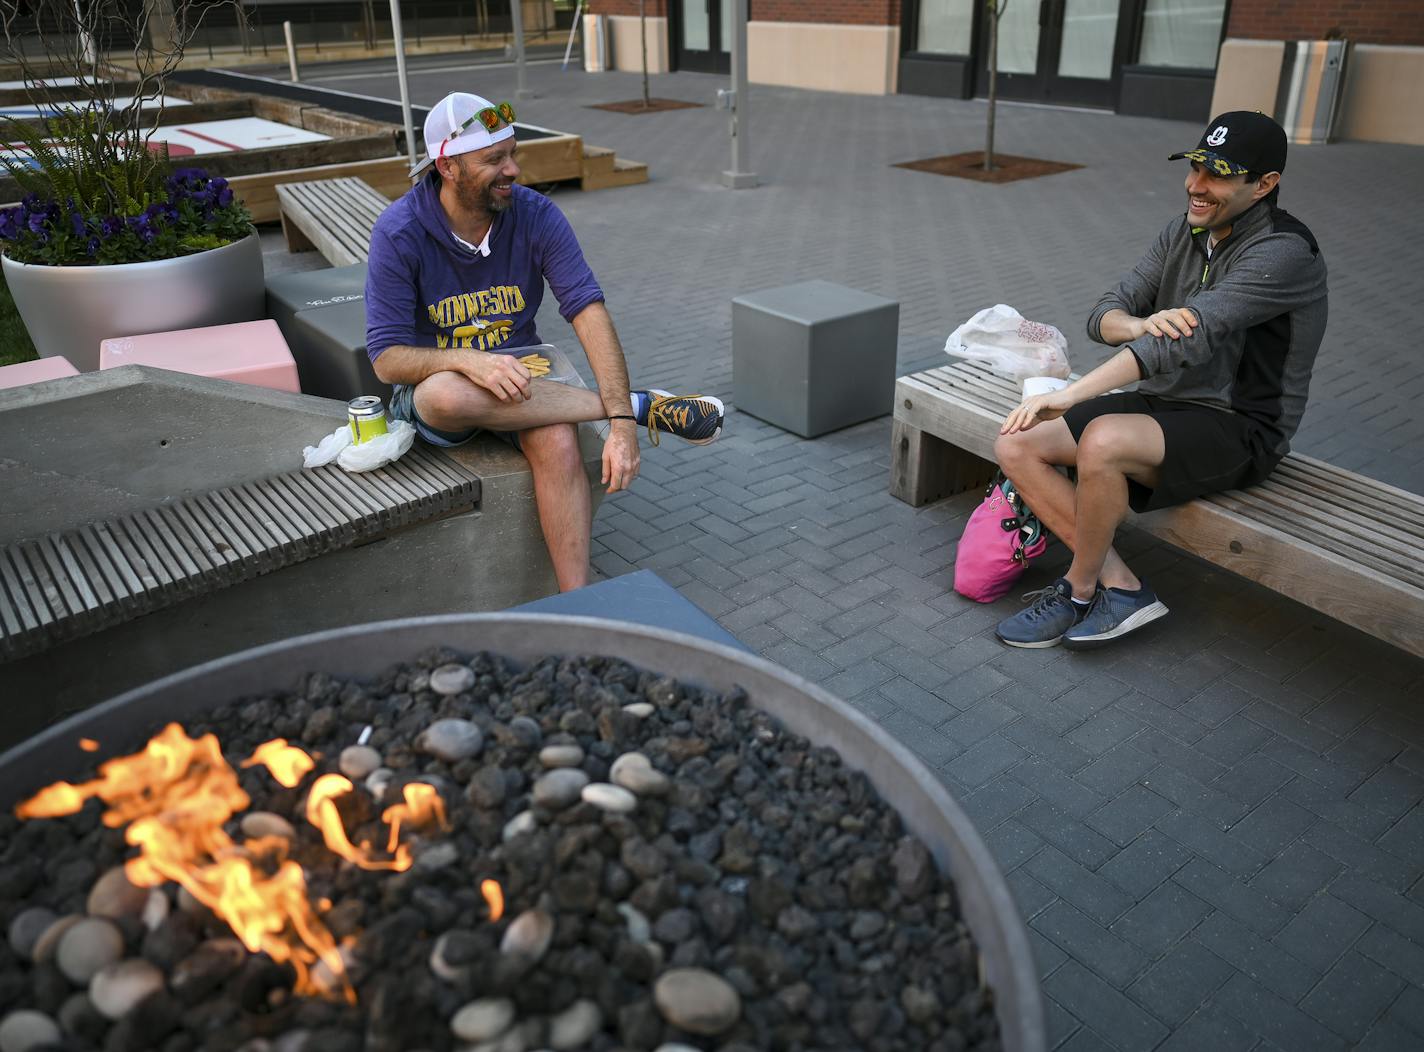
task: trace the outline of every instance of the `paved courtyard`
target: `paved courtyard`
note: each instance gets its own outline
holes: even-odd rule
[[[731,407],[725,438],[709,447],[645,446],[643,475],[630,492],[605,501],[595,523],[595,566],[608,576],[651,567],[755,650],[850,701],[919,753],[974,817],[1011,883],[1036,949],[1057,1049],[1420,1049],[1424,1033],[1424,664],[1287,600],[1130,531],[1121,548],[1173,610],[1170,619],[1116,648],[1087,654],[1008,651],[991,636],[995,621],[1018,608],[1017,596],[981,607],[949,591],[954,544],[977,494],[915,510],[888,497],[889,418],[805,442]],[[731,193],[717,182],[729,159],[726,115],[709,107],[630,117],[584,107],[639,96],[638,76],[591,75],[545,63],[528,69],[537,98],[516,103],[521,121],[569,131],[652,166],[649,185],[589,194],[557,191],[607,295],[637,383],[732,397],[730,300],[739,293],[820,277],[898,300],[900,373],[942,363],[945,336],[979,308],[1003,301],[1066,332],[1075,368],[1085,371],[1105,355],[1082,334],[1087,310],[1182,205],[1182,168],[1164,157],[1196,143],[1195,124],[1016,106],[999,110],[999,150],[1083,165],[1081,171],[991,187],[890,167],[895,162],[982,147],[983,103],[752,88],[751,161],[765,186]],[[1414,316],[1424,297],[1424,148],[1349,143],[1293,150],[1281,202],[1314,228],[1330,266],[1332,320],[1296,449],[1424,493],[1424,369]],[[449,63],[411,75],[415,103],[428,105],[456,87],[499,99],[513,96],[513,68]],[[680,73],[652,78],[654,95],[708,102],[725,78]],[[331,88],[395,99],[393,75],[345,67]],[[1056,547],[1024,578],[1025,589],[1047,584],[1067,563]],[[576,344],[549,299],[539,321],[546,340]],[[271,267],[318,265],[273,251]]]

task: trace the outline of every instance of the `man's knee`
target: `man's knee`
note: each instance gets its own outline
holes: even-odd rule
[[[534,470],[554,472],[565,476],[583,473],[582,457],[578,439],[577,424],[554,424],[520,431],[520,445]]]
[[[1119,468],[1126,454],[1130,454],[1135,440],[1130,428],[1124,427],[1121,422],[1110,417],[1097,417],[1088,423],[1081,434],[1078,445],[1078,466],[1080,473]]]
[[[470,381],[461,375],[453,372],[440,372],[431,375],[417,385],[413,400],[416,411],[423,421],[433,427],[445,430],[456,430],[469,425],[460,418],[471,386]]]

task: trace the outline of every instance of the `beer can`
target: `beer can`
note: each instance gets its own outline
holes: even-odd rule
[[[349,425],[355,444],[361,444],[387,432],[387,424],[383,402],[378,396],[362,396],[351,400],[348,404],[348,415]]]

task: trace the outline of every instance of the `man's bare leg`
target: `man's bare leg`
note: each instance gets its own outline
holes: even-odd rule
[[[541,528],[562,593],[588,584],[591,525],[590,482],[585,474],[575,424],[555,424],[519,431],[520,445],[530,464]]]
[[[1075,553],[1074,565],[1078,564],[1078,513],[1081,490],[1055,468],[1062,466],[1078,466],[1081,480],[1082,467],[1079,463],[1079,448],[1065,422],[1060,418],[1040,424],[1029,430],[999,437],[995,445],[995,455],[998,463],[1043,525]],[[1097,576],[1089,577],[1082,587],[1070,568],[1069,579],[1077,599],[1091,599],[1098,580],[1110,587],[1136,589],[1140,583],[1111,545],[1112,535],[1110,530],[1104,554],[1094,557],[1101,564]]]
[[[1077,459],[1078,480],[1074,526],[1074,560],[1066,575],[1076,597],[1091,596],[1099,579],[1107,586],[1133,591],[1141,587],[1141,581],[1122,565],[1127,580],[1119,580],[1119,572],[1108,573],[1107,562],[1115,531],[1128,514],[1128,478],[1153,488],[1159,482],[1159,469],[1165,457],[1165,437],[1158,422],[1145,414],[1114,414],[1096,418],[1087,425],[1078,444]]]
[[[430,376],[416,387],[414,401],[419,417],[429,426],[446,431],[462,431],[476,426],[497,430],[518,431],[554,424],[603,420],[608,415],[598,392],[546,379],[531,379],[529,385],[530,399],[504,401],[460,375],[452,372],[441,372]]]

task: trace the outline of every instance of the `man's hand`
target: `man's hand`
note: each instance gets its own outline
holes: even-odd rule
[[[1027,398],[1007,416],[1001,428],[1001,434],[1011,434],[1029,430],[1041,422],[1060,417],[1078,401],[1069,395],[1067,389]]]
[[[605,442],[602,455],[602,481],[607,487],[607,492],[612,493],[629,487],[639,473],[640,455],[637,434],[637,427],[633,420],[621,420],[610,421],[610,432]]]
[[[460,371],[474,384],[489,391],[503,402],[528,400],[530,396],[530,372],[520,360],[513,355],[476,351],[467,351],[460,358]]]
[[[1175,340],[1192,334],[1194,330],[1200,323],[1192,311],[1186,308],[1169,308],[1153,314],[1140,321],[1143,333],[1161,337],[1167,337]]]

